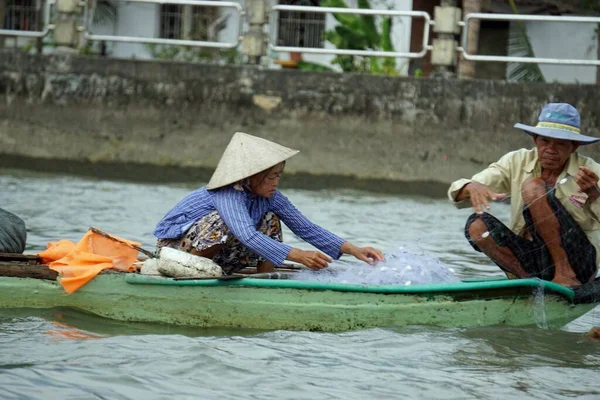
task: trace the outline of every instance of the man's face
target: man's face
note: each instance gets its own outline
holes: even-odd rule
[[[571,155],[578,147],[578,143],[573,141],[549,138],[537,135],[533,138],[538,151],[538,157],[543,169],[559,172],[563,170],[565,164]]]

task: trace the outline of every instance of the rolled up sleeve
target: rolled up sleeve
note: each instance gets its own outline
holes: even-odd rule
[[[469,179],[460,179],[452,183],[448,191],[448,197],[451,202],[459,209],[466,208],[471,206],[471,200],[467,199],[460,201],[456,201],[456,197],[462,188],[473,180]]]
[[[448,197],[457,208],[464,208],[472,206],[470,199],[467,199],[457,202],[456,197],[462,188],[469,183],[473,182],[477,182],[486,186],[491,190],[498,193],[503,193],[510,194],[511,164],[517,152],[511,152],[504,156],[498,161],[489,165],[486,169],[476,174],[470,179],[460,179],[452,183],[448,191]]]

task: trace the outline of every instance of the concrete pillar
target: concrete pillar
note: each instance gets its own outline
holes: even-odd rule
[[[57,0],[55,18],[53,22],[54,27],[53,34],[58,48],[77,48],[80,44],[81,40],[81,36],[78,29],[80,16],[82,12],[82,8],[79,0]]]
[[[431,63],[436,67],[432,77],[442,77],[447,78],[455,76],[455,70],[457,53],[456,49],[458,44],[454,36],[460,33],[460,28],[458,25],[460,18],[460,9],[456,7],[456,0],[442,0],[440,6],[435,7],[434,15],[435,23],[434,30],[437,34],[437,38],[433,40],[433,48],[431,56]]]
[[[263,29],[266,22],[267,7],[266,0],[246,0],[247,10],[246,18],[249,25],[248,31],[244,34],[244,38],[242,42],[242,53],[248,56],[249,63],[254,64],[259,64],[260,58],[266,54],[266,36]]]
[[[480,20],[476,19],[470,21],[469,25],[462,29],[468,29],[468,33],[467,54],[476,54],[478,49],[480,28]],[[474,78],[476,66],[474,61],[465,60],[461,58],[458,67],[458,76],[461,78]],[[463,17],[471,13],[477,13],[481,12],[482,0],[463,0]]]

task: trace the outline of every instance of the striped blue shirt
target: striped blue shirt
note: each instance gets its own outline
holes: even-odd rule
[[[256,229],[265,213],[272,211],[299,237],[333,258],[338,259],[342,255],[340,249],[345,240],[313,223],[298,210],[283,194],[278,191],[269,199],[259,196],[253,197],[246,191],[235,190],[232,186],[210,191],[203,187],[191,193],[179,202],[157,225],[153,234],[159,239],[179,238],[185,234],[192,224],[206,215],[216,210],[227,226],[239,241],[257,254],[275,265],[282,265],[292,247],[271,238]]]

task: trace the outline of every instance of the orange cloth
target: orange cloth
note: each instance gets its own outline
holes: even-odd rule
[[[123,243],[117,242],[89,230],[77,244],[65,239],[55,242],[48,243],[47,249],[39,254],[42,262],[49,265],[50,269],[57,271],[61,276],[59,280],[64,289],[70,294],[84,285],[105,269],[112,269],[127,272],[136,272],[133,263],[137,261],[138,251]],[[138,243],[114,237],[123,242],[138,246]]]

